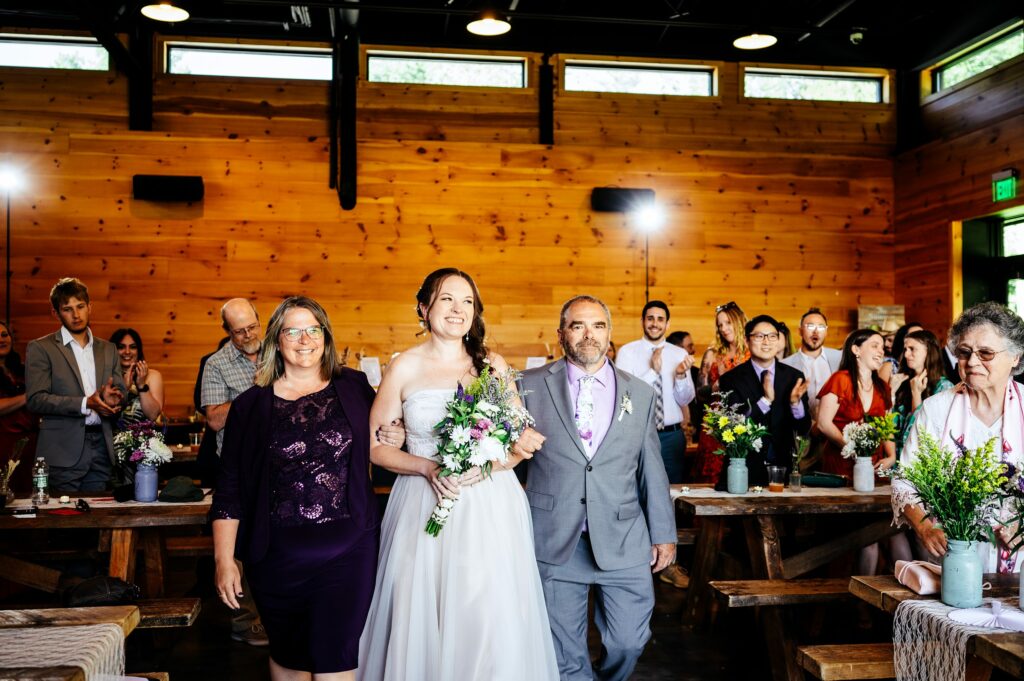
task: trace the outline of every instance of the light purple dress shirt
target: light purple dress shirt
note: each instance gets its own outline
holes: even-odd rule
[[[773,385],[777,362],[773,361],[772,365],[767,368],[763,368],[751,359],[750,364],[754,369],[759,383],[763,382],[763,372],[768,371],[772,377]],[[798,420],[803,418],[804,412],[803,401],[800,400],[795,404],[790,405],[793,417]],[[758,400],[757,404],[763,413],[768,413],[772,405],[763,396]],[[776,399],[782,398],[788,401],[789,395],[784,396],[776,395]]]
[[[615,406],[616,381],[615,374],[610,362],[606,359],[601,368],[594,374],[595,378],[592,389],[595,410],[593,424],[593,434],[589,442],[581,439],[588,459],[593,457],[608,431],[614,414]],[[580,368],[566,360],[571,407],[575,410],[580,388],[580,379],[587,374]]]

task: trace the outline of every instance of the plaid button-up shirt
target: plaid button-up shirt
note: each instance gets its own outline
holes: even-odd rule
[[[204,368],[201,392],[201,401],[204,408],[232,401],[254,384],[256,364],[248,359],[233,343],[228,342],[218,351],[210,357]],[[220,454],[225,430],[221,429],[217,434],[217,453]]]

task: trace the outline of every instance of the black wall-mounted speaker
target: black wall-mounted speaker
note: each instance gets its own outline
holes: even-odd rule
[[[644,189],[609,187],[597,187],[592,190],[591,199],[591,206],[594,211],[603,212],[631,212],[652,205],[655,200],[655,192],[651,189]]]
[[[204,185],[202,176],[154,175],[146,175],[138,174],[133,176],[133,199],[140,200],[171,202],[197,202],[202,200],[204,196]]]

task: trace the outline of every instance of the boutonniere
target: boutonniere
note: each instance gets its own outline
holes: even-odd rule
[[[626,392],[622,397],[620,405],[620,409],[617,420],[621,422],[624,414],[632,414],[633,410],[633,406],[630,398],[630,394]]]

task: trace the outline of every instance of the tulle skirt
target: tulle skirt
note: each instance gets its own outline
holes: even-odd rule
[[[358,679],[369,681],[541,681],[558,679],[557,664],[533,546],[532,524],[526,497],[514,473],[503,471],[473,486],[464,488],[444,528],[436,539],[423,530],[437,500],[427,480],[420,476],[400,476],[393,487],[383,521],[375,592],[360,643]]]

